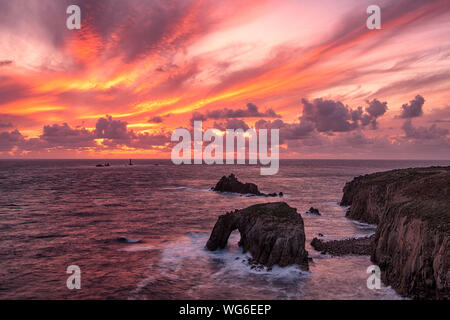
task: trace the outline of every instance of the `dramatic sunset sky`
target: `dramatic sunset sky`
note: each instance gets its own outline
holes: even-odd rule
[[[351,158],[450,159],[450,0],[425,1],[421,0],[222,0],[110,0],[96,1],[74,0],[0,0],[0,158],[170,158],[170,134],[177,127],[191,128],[193,119],[203,120],[205,128],[280,128],[283,158]],[[66,29],[66,8],[73,3],[82,9],[82,30]],[[381,6],[382,30],[367,30],[367,7],[374,4]]]

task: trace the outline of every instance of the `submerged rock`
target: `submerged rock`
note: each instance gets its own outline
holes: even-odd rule
[[[212,251],[219,249],[225,248],[229,237],[232,232],[237,229],[241,235],[241,239],[239,243],[244,252],[250,252],[254,262],[270,267],[277,265],[282,267],[295,264],[299,265],[303,270],[308,270],[308,253],[305,248],[305,235],[303,219],[295,209],[283,202],[277,202],[275,203],[267,203],[254,205],[244,209],[235,211],[219,216],[206,246],[208,250]]]
[[[118,242],[123,243],[133,243],[131,244],[143,243],[143,241],[141,240],[134,240],[123,237],[120,237],[116,239]]]
[[[312,247],[323,254],[329,254],[338,256],[345,255],[371,255],[373,248],[372,244],[373,236],[370,237],[356,238],[338,240],[326,241],[316,238],[314,238],[311,242]]]
[[[321,215],[319,209],[317,209],[313,207],[311,207],[307,212],[307,213],[320,216]]]
[[[229,192],[243,194],[247,194],[259,196],[274,197],[280,196],[281,198],[283,195],[282,191],[279,194],[275,193],[265,194],[260,192],[256,184],[252,183],[243,183],[239,181],[233,173],[227,177],[223,176],[212,190],[219,192]]]
[[[374,245],[371,255],[371,260],[381,268],[383,280],[403,295],[419,299],[450,299],[450,167],[431,167],[396,170],[361,176],[346,184],[341,204],[349,206],[347,217],[368,223],[377,224],[377,229],[374,238]]]

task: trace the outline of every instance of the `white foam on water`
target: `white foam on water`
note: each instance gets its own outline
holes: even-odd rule
[[[374,230],[378,227],[376,225],[360,222],[356,220],[349,219],[352,223],[356,225],[359,229],[368,230]]]
[[[271,269],[261,266],[252,265],[248,261],[251,257],[249,253],[244,254],[237,245],[239,234],[234,233],[230,236],[228,248],[212,252],[204,248],[210,234],[204,233],[189,233],[184,237],[160,246],[146,248],[161,249],[161,260],[150,266],[151,275],[139,283],[133,294],[138,294],[144,287],[152,285],[153,280],[166,279],[178,282],[185,282],[189,283],[188,297],[207,298],[206,292],[219,289],[225,292],[232,290],[246,290],[246,294],[254,298],[263,298],[263,292],[270,293],[268,298],[282,294],[281,298],[293,299],[297,294],[295,283],[309,276],[310,273],[302,270],[296,266],[283,267],[275,266]],[[287,289],[294,284],[294,290]],[[137,250],[143,250],[143,245]]]

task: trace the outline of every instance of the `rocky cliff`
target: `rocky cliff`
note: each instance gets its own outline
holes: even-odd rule
[[[295,264],[299,265],[303,270],[308,270],[308,253],[305,249],[305,234],[303,220],[296,210],[283,202],[257,204],[241,210],[237,210],[220,216],[214,227],[210,237],[206,245],[207,249],[213,251],[220,248],[225,248],[229,237],[232,231],[239,230],[241,237],[239,244],[242,248],[244,252],[250,252],[254,262],[270,267],[274,265],[285,266]]]
[[[450,272],[449,268],[450,256],[450,167],[423,168],[396,170],[358,177],[346,184],[341,204],[350,206],[346,216],[361,221],[378,225],[374,240],[374,247],[371,258],[383,271],[383,280],[397,290],[400,294],[419,299],[450,299]]]

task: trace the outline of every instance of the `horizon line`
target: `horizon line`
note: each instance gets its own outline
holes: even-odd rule
[[[336,160],[343,161],[341,160],[356,161],[450,161],[450,158],[446,159],[422,159],[424,158],[416,159],[394,158],[280,158],[279,161],[294,160]],[[144,160],[167,161],[171,161],[171,158],[138,158],[128,157],[126,158],[0,158],[0,161],[11,160],[102,160],[130,160],[128,159],[137,160]],[[233,159],[236,161],[241,159]],[[245,161],[249,161],[246,158]],[[226,166],[226,163],[222,164]],[[215,165],[221,165],[220,163]],[[241,165],[246,165],[245,163]]]

